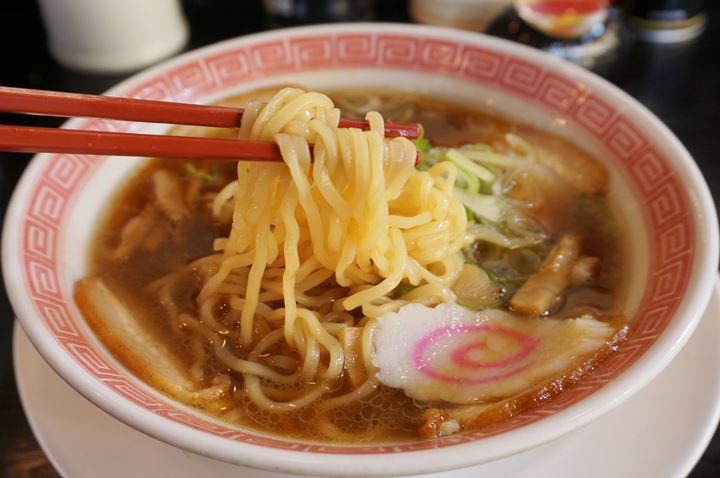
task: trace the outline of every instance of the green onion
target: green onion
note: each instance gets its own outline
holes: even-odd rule
[[[479,266],[486,274],[491,283],[497,283],[498,281],[498,277],[490,271],[487,269],[478,264],[478,268]]]
[[[412,141],[415,145],[417,150],[422,153],[426,153],[430,151],[432,148],[432,146],[430,142],[427,138],[423,136]]]
[[[474,312],[479,312],[485,310],[489,308],[489,306],[480,306],[463,302],[461,301],[457,301],[456,303],[464,308]]]
[[[500,222],[504,217],[506,205],[502,199],[491,195],[479,194],[475,194],[455,187],[454,192],[455,196],[462,202],[464,206],[472,211],[476,217],[482,217],[494,223]]]
[[[467,173],[475,176],[486,183],[492,183],[495,179],[494,174],[489,170],[483,166],[474,162],[458,150],[456,149],[449,149],[445,155],[446,159],[452,162],[460,169]]]
[[[412,140],[415,145],[417,150],[420,154],[420,162],[417,166],[417,170],[425,171],[431,167],[433,163],[429,159],[429,153],[433,147],[430,142],[425,136]]]
[[[475,222],[475,216],[472,210],[466,206],[465,207],[466,215],[468,223],[469,222]]]
[[[206,181],[211,181],[215,179],[214,175],[211,174],[206,171],[199,169],[190,163],[185,163],[185,168],[188,174],[201,180]]]
[[[473,193],[480,193],[480,182],[477,176],[473,175],[458,167],[458,182],[465,186],[465,190],[466,189]]]
[[[394,296],[397,298],[401,297],[408,293],[416,288],[416,286],[404,283],[400,283],[396,288],[394,292]]]
[[[518,165],[518,160],[509,156],[490,151],[483,149],[478,149],[471,147],[463,147],[461,150],[464,155],[471,160],[486,164],[507,168],[511,168]]]

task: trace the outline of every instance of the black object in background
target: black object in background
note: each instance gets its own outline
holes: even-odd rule
[[[640,39],[651,42],[666,43],[678,43],[691,41],[700,35],[707,25],[707,16],[704,11],[705,5],[705,0],[626,0],[623,4],[623,8],[627,16],[628,22]]]
[[[704,0],[628,0],[625,4],[625,9],[630,15],[644,19],[664,22],[679,21],[690,19],[703,11]]]
[[[371,21],[374,17],[374,0],[262,0],[269,22],[269,26],[289,26],[319,23],[358,21]]]
[[[626,28],[621,20],[619,11],[614,8],[609,9],[607,20],[596,23],[584,34],[576,38],[559,38],[540,31],[527,23],[517,12],[514,8],[508,8],[489,25],[485,33],[507,39],[543,50],[557,57],[573,62],[604,76],[608,74],[616,64],[622,48],[628,41]]]

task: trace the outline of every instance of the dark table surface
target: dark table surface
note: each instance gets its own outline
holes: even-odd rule
[[[717,130],[720,117],[720,7],[710,0],[706,6],[709,16],[708,27],[701,37],[692,42],[678,45],[656,45],[635,41],[627,41],[620,57],[601,74],[639,100],[665,122],[688,149],[699,165],[713,193],[717,205],[720,198],[720,135]],[[42,21],[35,1],[0,1],[0,85],[94,93],[101,93],[126,76],[94,76],[71,72],[62,68],[48,54]],[[0,295],[0,477],[58,477],[35,440],[23,413],[16,389],[12,365],[12,331],[14,315],[3,289]],[[184,0],[183,5],[192,30],[187,50],[220,40],[269,28],[264,18],[260,0]],[[15,185],[31,156],[23,154],[0,153],[0,217],[4,212]],[[690,476],[694,478],[707,477],[720,477],[720,434],[716,432],[715,436]],[[408,21],[405,0],[376,0],[377,19],[384,21]],[[56,126],[60,122],[55,119],[0,115],[0,123],[6,123]],[[658,432],[662,433],[663,424],[658,424]]]

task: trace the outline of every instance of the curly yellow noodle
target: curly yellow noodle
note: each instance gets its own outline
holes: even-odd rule
[[[327,96],[285,87],[268,102],[247,104],[239,130],[240,138],[278,142],[285,164],[239,162],[236,181],[221,189],[212,204],[213,215],[221,222],[231,224],[229,237],[214,240],[215,255],[192,262],[203,283],[198,298],[200,318],[182,317],[189,328],[211,341],[216,359],[243,377],[244,395],[261,409],[282,412],[296,410],[323,399],[324,406],[339,406],[367,396],[377,387],[371,360],[374,318],[412,302],[432,305],[455,298],[449,287],[457,277],[463,263],[460,250],[465,240],[466,217],[464,208],[451,192],[458,172],[451,163],[441,163],[424,172],[415,169],[416,147],[405,138],[384,139],[384,119],[377,113],[368,113],[369,131],[338,128],[340,114]],[[337,334],[346,326],[361,327],[362,362],[370,377],[360,386],[337,393],[344,378],[344,351]],[[392,294],[402,282],[417,288],[396,299]],[[228,309],[221,315],[222,303]]]

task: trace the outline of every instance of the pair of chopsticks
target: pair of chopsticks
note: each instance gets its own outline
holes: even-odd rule
[[[34,127],[0,125],[0,151],[68,153],[100,155],[139,156],[185,159],[283,161],[276,143],[256,141],[92,131]],[[38,114],[51,116],[103,118],[130,121],[233,128],[240,126],[243,110],[236,108],[90,95],[6,87],[0,87],[0,112]],[[385,123],[385,137],[403,136],[412,139],[422,136],[422,126],[412,123]],[[340,127],[366,129],[370,127],[366,121],[341,118]]]

